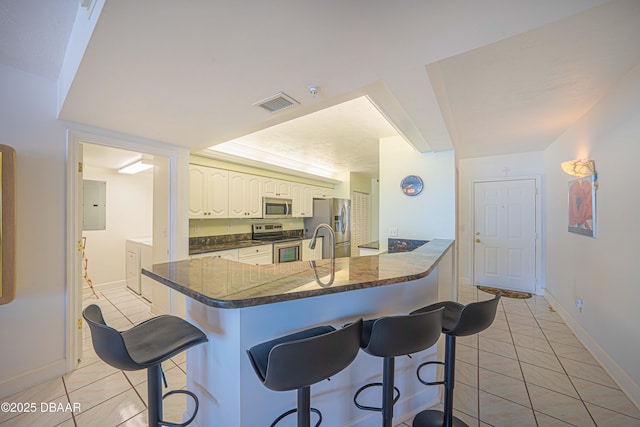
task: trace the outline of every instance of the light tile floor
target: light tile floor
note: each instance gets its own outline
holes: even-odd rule
[[[523,300],[502,298],[494,324],[480,335],[458,339],[454,405],[457,416],[472,426],[640,426],[640,412],[605,372],[543,298],[535,297]],[[76,371],[4,399],[5,402],[51,402],[66,405],[81,404],[81,412],[41,412],[20,414],[0,412],[0,426],[64,426],[134,427],[146,425],[146,375],[144,371],[124,372],[110,367],[98,359],[92,348],[89,329],[83,329],[83,359]],[[119,329],[126,329],[150,317],[147,302],[125,288],[100,291],[100,298],[96,300],[89,291],[85,293],[84,304],[97,303],[101,308],[107,323]],[[186,386],[184,353],[163,364],[170,390]],[[180,422],[186,406],[186,398],[178,395],[165,399],[165,418]],[[464,287],[460,293],[460,302],[465,303],[492,298],[473,287]],[[398,423],[396,427],[411,427],[411,420]]]

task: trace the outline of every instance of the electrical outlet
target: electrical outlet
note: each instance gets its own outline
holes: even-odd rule
[[[199,225],[195,225],[194,227],[194,231],[195,233],[199,233],[200,229]]]
[[[232,224],[228,224],[227,226],[227,230],[230,231],[232,230]]]
[[[390,237],[397,237],[398,235],[398,228],[396,227],[389,227],[389,232],[388,230],[389,236]]]

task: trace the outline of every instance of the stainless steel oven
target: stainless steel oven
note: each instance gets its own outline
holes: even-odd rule
[[[273,264],[300,261],[302,256],[302,239],[297,237],[292,236],[283,230],[283,225],[279,223],[266,223],[262,224],[252,224],[252,239],[272,243],[273,245]]]
[[[292,240],[277,242],[273,242],[273,256],[275,264],[290,262],[299,261],[301,260],[302,244],[302,240],[296,239],[298,240]]]

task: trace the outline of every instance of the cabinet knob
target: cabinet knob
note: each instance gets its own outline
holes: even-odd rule
[[[480,243],[480,239],[476,239],[476,243]]]

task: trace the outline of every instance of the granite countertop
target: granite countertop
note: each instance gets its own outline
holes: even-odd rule
[[[412,281],[429,275],[440,259],[453,243],[453,240],[435,239],[411,252],[335,259],[334,269],[329,258],[313,262],[301,261],[281,264],[259,265],[250,265],[228,260],[207,257],[195,259],[156,264],[149,269],[142,269],[143,274],[192,298],[210,306],[221,308],[240,308],[335,293]],[[332,277],[333,281],[331,285],[327,285]]]

